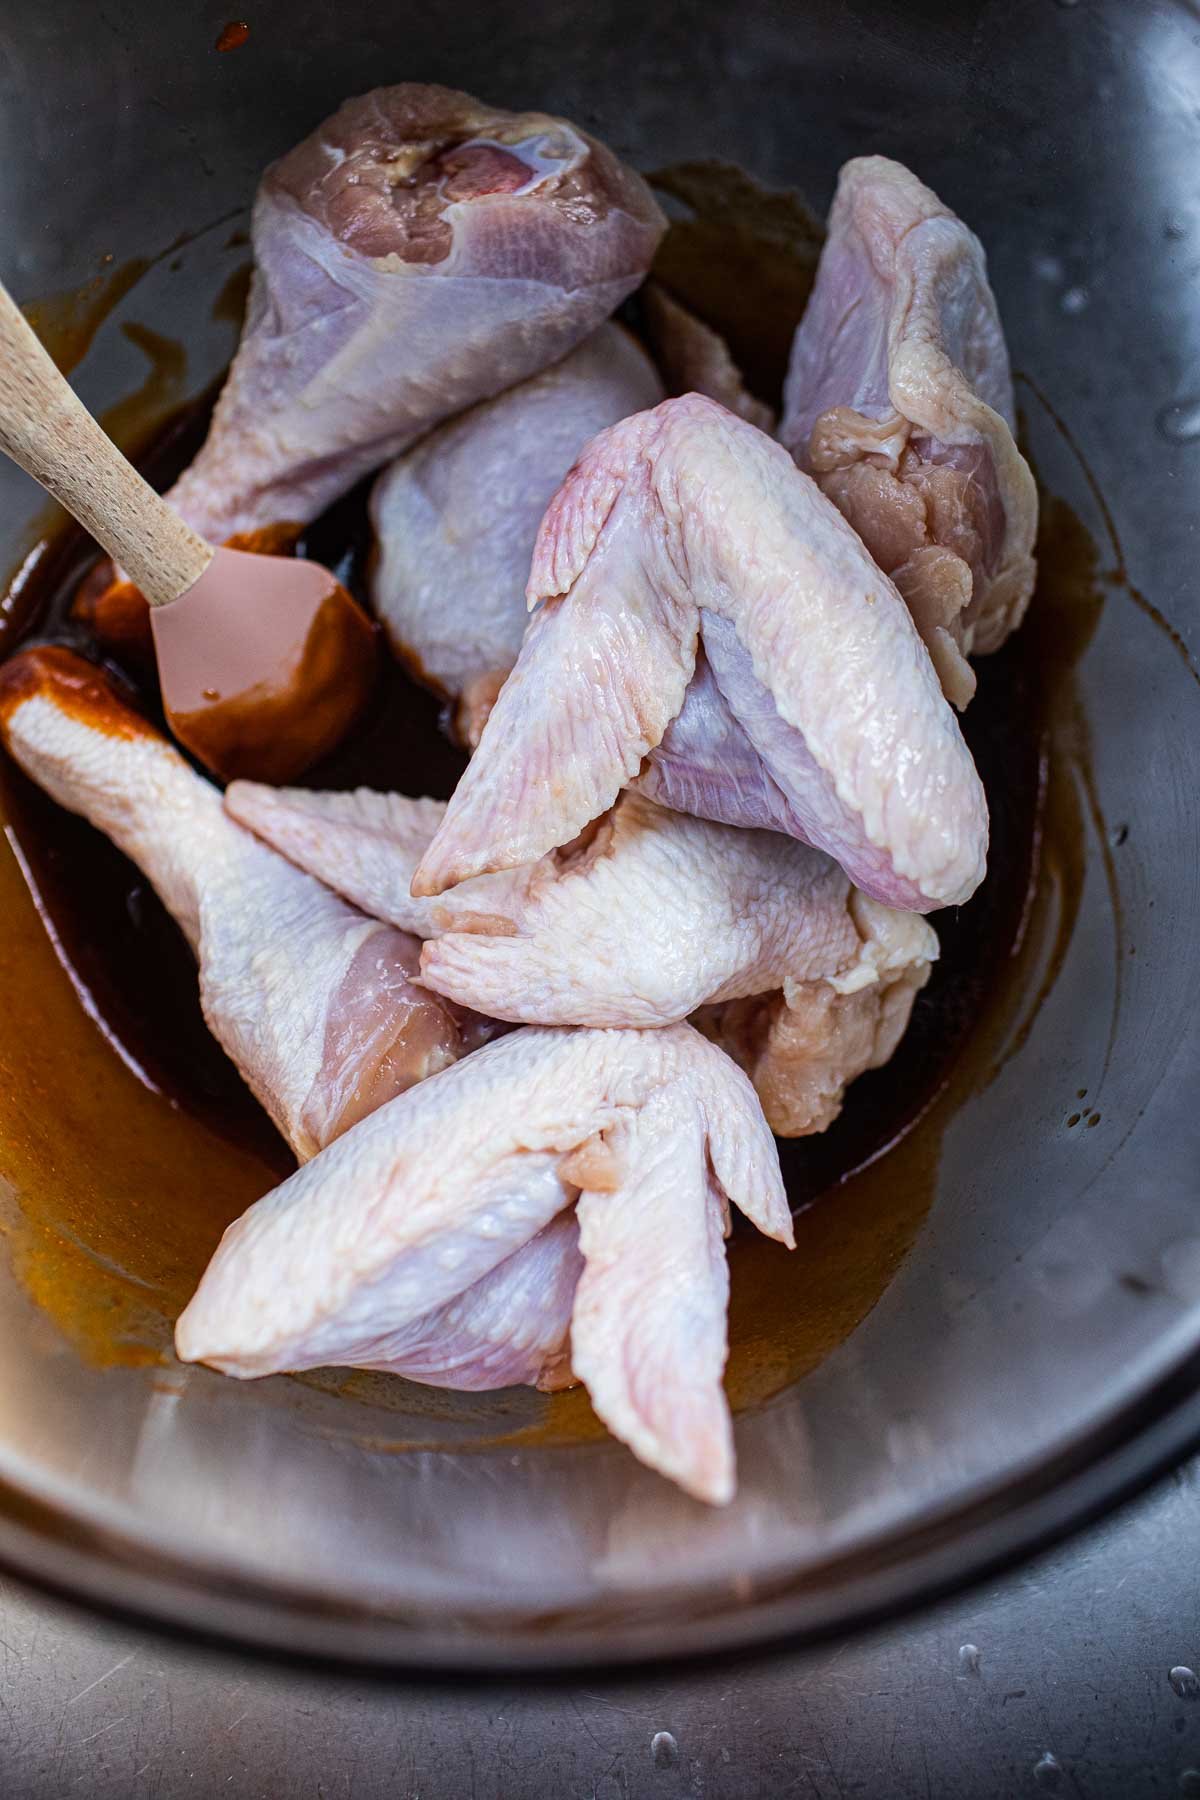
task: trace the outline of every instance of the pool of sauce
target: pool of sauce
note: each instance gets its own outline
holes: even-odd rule
[[[138,871],[89,825],[61,810],[0,755],[0,995],[0,1192],[12,1191],[0,1219],[25,1290],[81,1352],[99,1363],[170,1363],[171,1329],[225,1226],[294,1167],[290,1154],[204,1026],[193,963],[182,937]],[[942,953],[893,1062],[853,1084],[841,1116],[825,1135],[781,1144],[782,1165],[797,1218],[797,1252],[790,1256],[747,1229],[734,1231],[728,1388],[735,1408],[756,1404],[797,1380],[848,1336],[877,1302],[918,1233],[935,1191],[941,1133],[953,1112],[1021,1047],[1063,963],[1077,908],[1089,828],[1101,824],[1090,784],[1086,727],[1071,674],[1097,623],[1104,595],[1094,543],[1064,504],[1043,495],[1039,586],[1025,628],[979,667],[979,693],[962,722],[991,802],[990,876],[967,907],[934,915]],[[687,168],[658,178],[690,214],[670,229],[656,273],[673,292],[726,334],[760,394],[777,397],[790,336],[810,286],[820,232],[792,197],[762,194],[738,171]],[[555,1396],[457,1395],[375,1375],[327,1371],[296,1378],[388,1412],[387,1442],[438,1446],[440,1425],[453,1421],[455,1448],[586,1438],[601,1432],[581,1389]],[[313,787],[371,786],[448,797],[465,762],[443,728],[441,700],[389,660],[368,713],[341,749],[305,777]],[[24,641],[62,642],[104,658],[69,609],[98,552],[77,528],[54,529],[33,547],[0,603],[0,659]],[[355,596],[365,597],[370,543],[365,483],[304,532],[297,551],[326,563]],[[136,460],[156,485],[167,486],[200,446],[213,396],[178,409],[141,444]],[[114,666],[156,717],[157,695],[136,656]],[[182,354],[143,331],[151,366],[175,378]],[[119,418],[128,443],[134,408]]]

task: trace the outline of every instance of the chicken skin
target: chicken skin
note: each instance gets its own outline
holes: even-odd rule
[[[562,361],[434,430],[387,468],[374,485],[370,505],[376,550],[371,576],[371,601],[395,652],[426,681],[450,698],[463,700],[464,737],[478,738],[472,722],[489,687],[493,696],[517,659],[527,622],[524,590],[541,516],[579,453],[600,430],[662,399],[662,386],[650,361],[630,333],[608,323]]]
[[[780,437],[843,513],[906,599],[950,700],[963,708],[975,690],[969,654],[994,651],[1020,622],[1033,590],[1037,497],[1032,475],[1014,440],[1015,414],[1007,351],[980,243],[967,227],[904,167],[883,157],[855,158],[842,169],[812,297],[793,341]]]
[[[498,111],[452,89],[406,82],[349,100],[312,135],[266,171],[251,219],[255,272],[243,334],[203,449],[168,496],[185,520],[213,542],[313,519],[364,475],[400,453],[441,420],[552,365],[595,330],[645,275],[666,222],[644,182],[601,144],[560,118]]]
[[[0,737],[18,765],[60,804],[88,819],[140,867],[180,926],[197,959],[203,1012],[209,1027],[298,1157],[308,1158],[379,1103],[454,1061],[493,1029],[417,984],[420,943],[412,936],[364,916],[238,826],[224,811],[220,791],[196,772],[95,667],[68,650],[51,646],[25,651],[0,667]]]
[[[324,794],[241,782],[230,785],[225,802],[234,818],[366,912],[425,939],[421,977],[430,988],[489,1016],[523,1023],[654,1027],[681,1021],[702,1003],[767,992],[784,983],[835,975],[856,958],[860,943],[848,909],[850,883],[831,858],[778,834],[720,826],[657,806],[636,794],[625,794],[584,843],[525,868],[477,877],[433,900],[414,900],[409,891],[412,873],[446,812],[443,803],[368,792]]]
[[[735,1476],[731,1421],[721,1382],[727,1347],[725,1238],[731,1202],[764,1233],[788,1245],[794,1240],[774,1144],[749,1082],[730,1060],[687,1025],[652,1032],[524,1029],[486,1047],[376,1111],[229,1227],[176,1330],[178,1355],[245,1377],[330,1364],[388,1368],[412,1343],[412,1324],[486,1279],[576,1203],[582,1271],[573,1297],[570,1358],[603,1421],[644,1461],[712,1504],[731,1499]]]
[[[922,911],[965,901],[984,875],[987,808],[976,770],[908,610],[838,511],[767,436],[710,401],[692,394],[627,420],[596,438],[555,497],[541,525],[527,593],[534,612],[519,657],[412,884],[414,895],[433,896],[476,874],[528,864],[569,841],[609,808],[681,715],[703,645],[716,710],[733,716],[727,735],[747,739],[761,769],[759,782],[725,784],[724,822],[778,828],[833,855],[856,885],[887,905]],[[704,781],[688,786],[690,805],[703,804]],[[682,805],[667,783],[654,797]]]

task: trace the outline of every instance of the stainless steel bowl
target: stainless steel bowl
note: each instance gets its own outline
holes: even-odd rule
[[[983,236],[1010,339],[1029,445],[1045,488],[1079,514],[1099,550],[1099,575],[1073,620],[1087,647],[1062,690],[1047,744],[1049,786],[1078,817],[1073,875],[1047,836],[1016,987],[991,997],[976,1026],[971,1082],[952,1083],[923,1152],[928,1216],[876,1304],[817,1367],[737,1418],[741,1492],[728,1512],[695,1506],[605,1440],[554,1442],[532,1396],[461,1400],[280,1380],[243,1387],[203,1371],[98,1360],[43,1309],[23,1168],[87,1210],[89,1180],[119,1204],[123,1144],[80,1137],[89,1101],[60,1070],[38,1090],[39,1035],[92,1029],[47,953],[44,1013],[31,1019],[0,1000],[0,1146],[12,1265],[0,1284],[0,1556],[15,1569],[102,1601],[274,1647],[411,1665],[555,1665],[739,1644],[778,1631],[826,1629],[967,1575],[1100,1504],[1174,1452],[1196,1426],[1200,1335],[1200,965],[1198,958],[1200,683],[1192,656],[1200,466],[1200,23],[1193,5],[1111,0],[649,7],[624,1],[384,8],[257,0],[244,46],[217,54],[223,9],[59,0],[50,9],[0,8],[3,273],[22,299],[124,279],[133,258],[157,258],[99,330],[76,376],[87,401],[102,410],[144,380],[143,352],[119,328],[131,319],[187,346],[186,372],[160,358],[160,390],[198,391],[229,356],[231,327],[212,303],[246,250],[232,241],[261,168],[348,94],[390,79],[435,79],[577,117],[643,168],[720,156],[824,206],[845,156],[883,150],[910,162]],[[0,469],[0,560],[17,564],[36,531],[41,497],[9,468]],[[6,875],[0,975],[40,949],[29,905]],[[916,1178],[902,1151],[873,1176],[879,1206]],[[818,1257],[794,1273],[795,1308],[820,1305],[825,1267]],[[154,1176],[168,1221],[179,1170],[141,1168],[138,1206]],[[86,1241],[80,1249],[98,1293],[110,1278]]]

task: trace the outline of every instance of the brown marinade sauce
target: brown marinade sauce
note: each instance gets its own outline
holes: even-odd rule
[[[149,728],[143,715],[120,699],[115,681],[63,644],[39,644],[0,664],[0,733],[19,706],[37,695],[51,696],[62,711],[91,727],[112,735],[128,738],[146,734]]]

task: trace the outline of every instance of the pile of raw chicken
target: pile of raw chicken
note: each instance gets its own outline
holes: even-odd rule
[[[236,782],[223,795],[85,662],[62,645],[27,649],[0,674],[4,738],[15,760],[59,802],[90,819],[142,867],[194,947],[207,1022],[296,1153],[300,1169],[227,1231],[177,1329],[178,1354],[242,1377],[344,1364],[462,1389],[585,1382],[598,1416],[638,1457],[709,1503],[731,1498],[736,1474],[724,1369],[730,1207],[785,1246],[793,1235],[773,1137],[824,1130],[851,1079],[892,1055],[938,947],[924,913],[966,901],[985,873],[987,803],[956,717],[976,686],[970,655],[994,650],[1020,620],[1034,583],[1035,486],[1015,442],[1008,358],[978,239],[910,172],[879,156],[843,168],[813,294],[796,334],[779,419],[744,389],[724,342],[651,281],[638,300],[647,348],[610,316],[645,280],[666,223],[647,185],[604,146],[561,118],[500,112],[446,89],[402,84],[352,101],[264,175],[253,215],[255,273],[244,333],[203,449],[169,496],[186,521],[216,542],[307,523],[375,468],[373,605],[394,651],[451,699],[472,760],[449,804],[388,792],[323,792]]]

